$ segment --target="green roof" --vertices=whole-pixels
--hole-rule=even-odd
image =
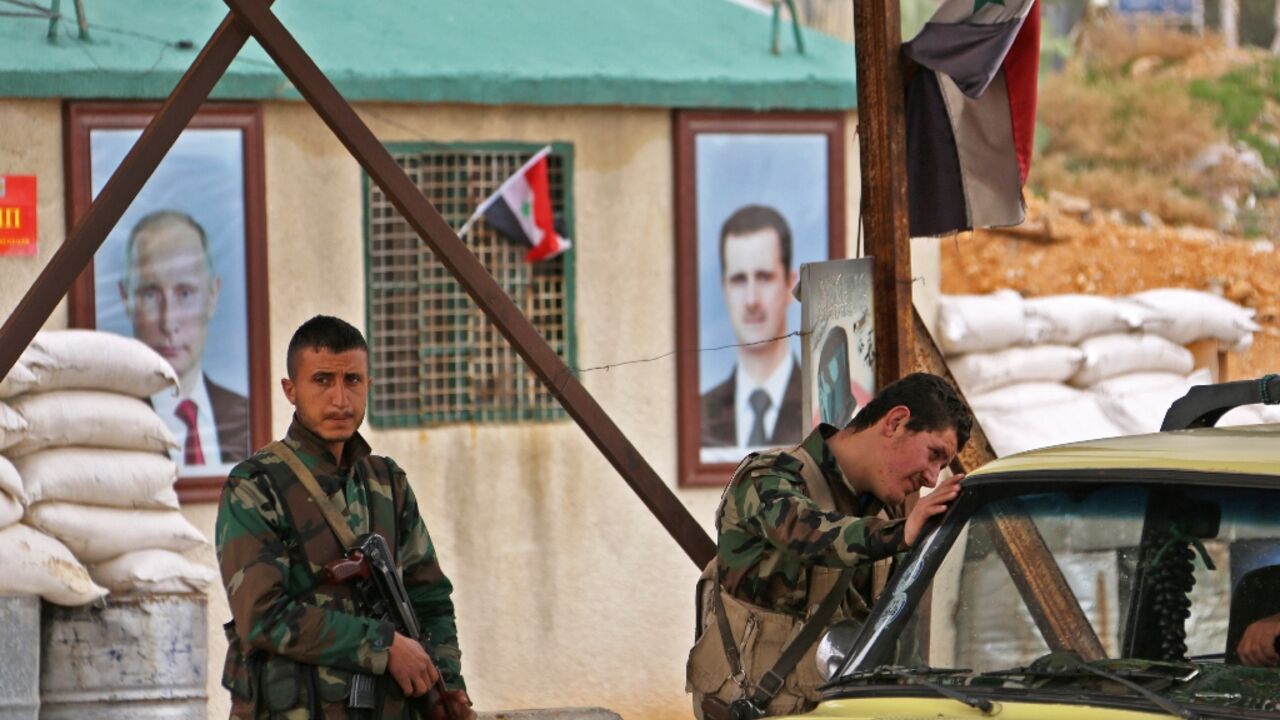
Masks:
[[[552,105],[606,105],[762,109],[850,109],[856,105],[853,45],[811,30],[804,31],[806,55],[797,54],[789,25],[783,27],[781,56],[771,54],[771,17],[723,0],[277,0],[274,10],[347,98],[354,101]],[[53,98],[160,99],[166,97],[228,10],[221,0],[85,0],[91,40],[83,43],[76,36],[73,2],[65,0],[57,42],[47,41],[48,20],[0,16],[0,97]],[[301,99],[259,45],[249,42],[212,95],[221,99]]]

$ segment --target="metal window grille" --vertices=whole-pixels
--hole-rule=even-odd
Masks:
[[[370,403],[371,422],[382,427],[422,426],[438,423],[561,419],[565,411],[385,197],[366,176],[366,235],[369,342],[374,383]],[[530,264],[523,259],[529,248],[512,242],[479,220],[463,240],[554,349],[572,365],[572,285],[570,253],[548,261]],[[402,150],[392,147],[392,155],[452,227],[459,229],[481,201],[494,192],[536,152],[538,147],[464,148],[449,146]],[[572,238],[571,162],[565,163],[570,149],[556,146],[547,161],[554,215]]]

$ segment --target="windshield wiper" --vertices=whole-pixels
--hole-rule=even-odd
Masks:
[[[889,679],[903,680],[908,685],[927,688],[942,696],[976,709],[986,715],[992,715],[995,705],[987,700],[970,696],[954,688],[931,681],[924,676],[932,675],[941,676],[967,674],[973,671],[967,668],[948,668],[893,666],[882,666],[874,669],[847,674],[831,681],[825,687],[841,685],[851,681]]]
[[[1076,659],[1070,666],[1054,666],[1039,668],[1032,666],[1010,670],[983,673],[982,677],[1005,677],[1012,676],[1035,677],[1069,677],[1078,676],[1082,673],[1095,675],[1122,685],[1139,694],[1170,714],[1188,720],[1199,720],[1199,714],[1135,682],[1131,678],[1175,680],[1185,682],[1194,678],[1199,673],[1193,672],[1183,677],[1160,675],[1139,671],[1116,671],[1099,668],[1080,660]]]

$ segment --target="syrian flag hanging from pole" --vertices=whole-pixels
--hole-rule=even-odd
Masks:
[[[488,225],[517,243],[526,243],[532,247],[524,258],[529,262],[538,262],[556,257],[572,247],[569,238],[559,235],[555,229],[548,180],[547,157],[551,149],[549,145],[538,152],[481,204],[459,232],[459,236],[465,235],[476,220],[482,216]]]
[[[908,82],[906,104],[909,212],[911,236],[935,236],[972,228],[1012,226],[1024,221],[1025,209],[1022,193],[1030,166],[1035,120],[1041,11],[1037,0],[945,0],[921,31],[903,49],[918,66]]]

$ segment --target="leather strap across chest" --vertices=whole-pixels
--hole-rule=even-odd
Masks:
[[[356,539],[343,514],[329,499],[320,486],[314,475],[288,445],[278,440],[267,445],[264,450],[282,460],[294,473],[298,480],[306,490],[332,530],[338,538],[344,551],[354,546]]]

